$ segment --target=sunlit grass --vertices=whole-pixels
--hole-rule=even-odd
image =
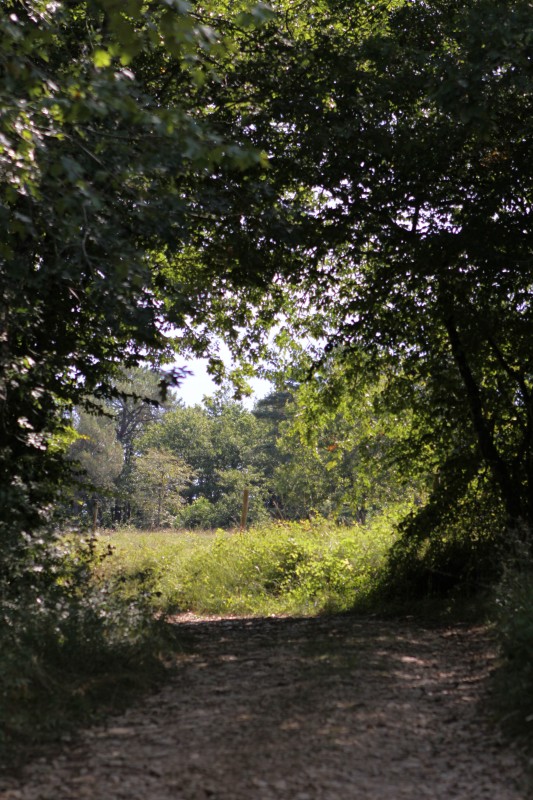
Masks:
[[[398,514],[390,513],[378,518],[368,526],[342,526],[320,519],[311,522],[271,523],[242,532],[198,532],[176,531],[140,532],[133,530],[103,534],[102,542],[111,543],[115,551],[114,557],[105,561],[103,569],[109,574],[121,574],[123,592],[135,591],[136,575],[150,576],[155,609],[189,611],[200,614],[231,614],[256,615],[279,614],[314,614],[347,610],[363,603],[376,586],[389,549],[394,540],[393,523]]]

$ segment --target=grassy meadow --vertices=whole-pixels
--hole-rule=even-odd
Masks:
[[[172,530],[152,531],[125,530],[100,533],[101,547],[112,546],[113,556],[102,561],[101,572],[113,581],[121,594],[128,595],[142,590],[151,593],[154,608],[163,611],[188,611],[199,614],[261,615],[276,614],[314,614],[344,611],[362,604],[375,587],[387,553],[393,541],[393,515],[382,515],[367,526],[343,526],[319,518],[314,521],[271,523],[241,532],[222,531],[196,532]]]

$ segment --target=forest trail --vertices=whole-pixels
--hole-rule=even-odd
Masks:
[[[523,800],[528,797],[519,756],[504,743],[487,717],[486,686],[496,658],[485,630],[474,627],[424,628],[411,621],[394,622],[348,617],[197,620],[188,616],[178,618],[179,636],[184,643],[175,676],[158,692],[106,723],[81,733],[48,763],[42,759],[29,764],[21,775],[0,785],[0,800],[119,800],[353,800],[483,800]]]

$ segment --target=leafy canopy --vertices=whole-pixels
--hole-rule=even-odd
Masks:
[[[172,359],[171,325],[185,326],[192,307],[186,287],[166,275],[156,254],[186,247],[200,199],[186,188],[192,175],[207,175],[221,168],[240,171],[260,162],[262,153],[215,131],[190,100],[205,79],[218,80],[212,66],[220,54],[234,52],[235,42],[198,18],[185,0],[153,2],[102,0],[87,2],[5,1],[0,19],[0,169],[4,177],[0,189],[0,379],[2,446],[0,453],[1,532],[17,537],[21,527],[31,530],[48,518],[65,463],[60,448],[51,446],[61,440],[67,407],[117,395],[116,382],[122,370],[149,360],[161,363]],[[164,384],[180,377],[180,369],[166,372]],[[265,16],[260,7],[248,9],[256,21]]]
[[[522,1],[457,3],[453,0],[432,0],[428,3],[351,3],[339,0],[329,3],[280,4],[283,15],[246,41],[220,86],[208,88],[214,105],[208,119],[222,130],[233,129],[239,141],[264,149],[270,156],[270,171],[216,181],[224,197],[239,193],[240,214],[220,215],[196,230],[195,257],[201,274],[213,280],[205,314],[215,323],[223,304],[257,327],[247,343],[257,353],[258,331],[277,316],[296,332],[309,331],[351,369],[360,366],[368,375],[388,374],[395,402],[415,408],[427,433],[439,441],[440,462],[456,473],[460,462],[453,450],[460,442],[469,465],[455,487],[463,493],[474,475],[485,469],[513,527],[533,524],[533,368],[531,347],[533,267],[532,211],[533,179],[529,149],[533,101],[532,24],[530,4]],[[230,281],[221,265],[233,262]]]

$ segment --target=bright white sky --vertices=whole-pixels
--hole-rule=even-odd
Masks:
[[[189,406],[197,404],[201,404],[204,396],[211,396],[216,391],[217,387],[207,372],[207,360],[203,359],[197,359],[184,362],[178,361],[177,366],[186,366],[194,373],[184,380],[179,388],[175,390],[176,395],[180,398]],[[249,408],[253,406],[254,402],[268,394],[272,389],[272,384],[266,380],[257,378],[250,381],[252,387],[254,392],[253,396],[244,400],[244,405]]]

